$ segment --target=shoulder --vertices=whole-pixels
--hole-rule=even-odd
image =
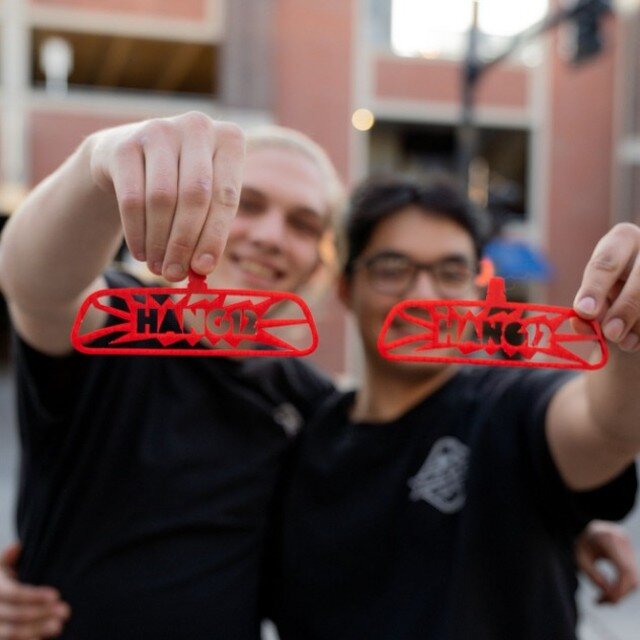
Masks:
[[[328,376],[321,372],[315,367],[297,358],[254,358],[243,361],[243,378],[252,379],[271,395],[292,403],[306,416],[311,415],[323,401],[335,391],[335,387]]]

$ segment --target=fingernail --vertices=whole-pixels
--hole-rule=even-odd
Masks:
[[[594,298],[588,296],[581,299],[577,304],[577,310],[583,313],[588,314],[593,314],[596,309],[596,302]]]
[[[162,273],[162,262],[156,261],[158,262],[153,262],[150,267],[152,272],[157,275],[161,275]]]
[[[632,351],[637,345],[640,339],[638,335],[634,333],[630,333],[620,344],[620,348],[625,351]]]
[[[615,318],[607,323],[604,328],[604,334],[607,339],[613,342],[617,342],[621,335],[624,330],[624,324],[621,319]]]
[[[214,256],[210,254],[201,254],[196,260],[196,265],[200,271],[206,272],[210,272],[215,266],[216,262]]]
[[[167,268],[165,273],[166,277],[170,280],[179,280],[185,276],[185,271],[183,267],[179,264],[170,264]]]

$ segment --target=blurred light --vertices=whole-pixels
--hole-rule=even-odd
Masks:
[[[640,9],[640,0],[614,0],[614,9],[619,12],[623,14],[632,14]]]
[[[59,37],[52,37],[46,39],[41,46],[39,59],[40,67],[46,78],[46,87],[47,91],[66,94],[68,86],[68,78],[73,68],[73,49],[67,40]]]
[[[442,49],[439,47],[433,47],[429,49],[424,49],[419,52],[421,57],[428,60],[434,60],[439,59],[442,55]]]
[[[5,182],[0,185],[0,214],[9,215],[22,203],[27,194],[27,190],[25,186],[19,183]]]
[[[370,130],[373,126],[375,122],[375,118],[373,113],[368,109],[364,108],[360,108],[353,113],[351,121],[354,128],[360,131],[366,131]]]
[[[449,0],[445,3],[440,0],[393,0],[392,9],[392,30],[391,37],[393,50],[400,55],[413,56],[425,50],[429,51],[439,48],[452,52],[454,46],[451,35],[466,33],[471,26],[472,12],[472,0]],[[543,19],[549,8],[549,0],[481,0],[479,7],[479,26],[481,31],[489,36],[500,37],[511,37]],[[443,38],[449,45],[442,47]]]

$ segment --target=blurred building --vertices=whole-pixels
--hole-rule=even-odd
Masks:
[[[346,180],[353,181],[371,170],[455,165],[455,127],[459,118],[460,66],[465,37],[441,26],[435,31],[428,18],[417,26],[433,39],[424,45],[396,42],[402,0],[17,0],[1,0],[1,52],[0,207],[7,215],[22,192],[51,172],[89,132],[133,119],[174,114],[193,108],[246,126],[272,121],[301,129],[326,146]],[[640,219],[640,15],[638,11],[606,21],[604,52],[576,68],[567,62],[568,35],[564,28],[530,46],[486,75],[479,89],[477,117],[480,127],[479,157],[474,164],[474,188],[501,198],[512,230],[546,252],[556,274],[548,285],[535,291],[537,298],[563,304],[571,302],[583,266],[596,240],[615,221]],[[321,320],[321,363],[335,371],[345,371],[344,348],[347,333],[343,319],[325,313]],[[508,35],[497,33],[483,42],[491,54],[508,42]],[[364,132],[351,125],[356,109],[368,109],[376,123],[357,124]],[[416,5],[456,5],[452,3],[412,2]]]

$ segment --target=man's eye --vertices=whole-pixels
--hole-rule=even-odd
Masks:
[[[386,264],[376,265],[373,271],[377,277],[388,279],[397,279],[405,277],[410,269],[407,265],[395,263],[397,264]]]
[[[249,199],[241,199],[239,205],[239,212],[246,213],[259,213],[263,209],[263,205],[257,201],[253,201]]]
[[[292,228],[299,232],[310,236],[319,238],[323,232],[323,228],[314,221],[301,218],[292,218],[289,222]]]
[[[463,267],[456,267],[448,266],[440,269],[439,276],[443,281],[455,283],[458,282],[466,282],[469,278],[469,270]]]

